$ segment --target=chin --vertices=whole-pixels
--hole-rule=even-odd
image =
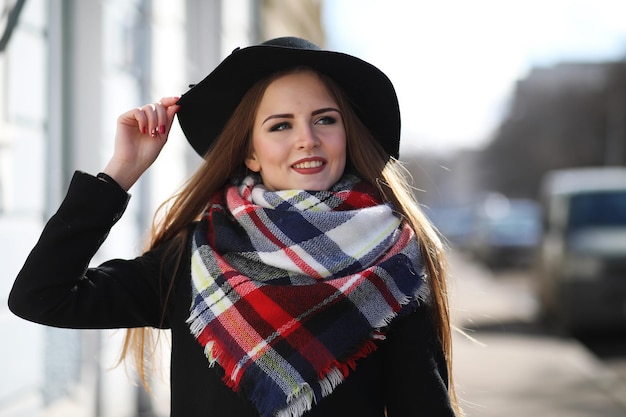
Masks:
[[[300,187],[298,188],[303,189],[309,191],[325,191],[331,188],[334,183],[321,183],[317,183],[306,184],[308,185]]]
[[[296,190],[319,191],[325,191],[331,188],[340,178],[335,179],[326,177],[327,178],[305,178],[293,179],[293,181],[286,181],[282,183],[274,183],[273,186],[264,181],[266,188],[276,191],[281,190]]]

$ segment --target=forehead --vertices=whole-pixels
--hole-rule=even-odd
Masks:
[[[279,76],[270,83],[264,92],[261,103],[276,100],[282,101],[285,100],[296,100],[303,97],[309,100],[317,99],[324,100],[333,100],[331,94],[326,85],[319,75],[313,71],[309,70],[299,70]]]

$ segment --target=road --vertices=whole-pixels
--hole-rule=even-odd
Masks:
[[[536,305],[528,272],[514,271],[494,273],[453,252],[451,263],[451,299],[453,319],[459,329],[454,338],[454,362],[457,388],[464,409],[469,417],[511,416],[590,417],[626,417],[626,352],[622,339],[606,338],[602,340],[579,341],[556,329],[541,325],[536,319]]]

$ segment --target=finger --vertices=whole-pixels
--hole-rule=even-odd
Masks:
[[[168,125],[168,116],[166,108],[160,101],[155,104],[155,110],[157,118],[157,124],[155,128],[158,134],[166,134],[166,129]]]
[[[147,133],[151,135],[152,137],[156,137],[159,131],[158,127],[159,123],[157,110],[158,104],[156,103],[150,103],[140,107],[146,118],[147,123],[146,125],[147,129]]]
[[[178,110],[180,106],[176,105],[179,97],[163,97],[159,102],[147,104],[134,110],[133,116],[137,121],[139,129],[143,134],[148,134],[154,138],[168,133],[172,123],[175,114]]]
[[[167,121],[168,119],[167,130],[169,131],[173,123],[175,115],[179,111],[180,107],[179,105],[174,104],[166,108],[167,114]]]
[[[120,116],[119,121],[122,124],[136,127],[139,131],[143,133],[147,133],[147,118],[142,108],[138,107],[128,111]]]
[[[168,134],[170,130],[172,124],[174,120],[175,115],[178,111],[180,107],[176,104],[180,98],[176,96],[169,96],[165,97],[162,97],[158,103],[160,106],[157,107],[157,111],[159,119],[159,123],[158,134]],[[164,108],[162,113],[160,107]]]
[[[176,104],[180,97],[174,96],[168,96],[160,99],[160,101],[166,108]]]

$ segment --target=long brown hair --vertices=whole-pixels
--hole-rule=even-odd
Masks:
[[[414,229],[429,277],[433,320],[447,360],[450,398],[455,409],[460,414],[454,386],[452,370],[452,342],[447,283],[447,268],[443,246],[436,231],[419,207],[411,186],[410,177],[399,161],[389,157],[376,140],[372,134],[355,113],[348,99],[339,86],[329,77],[317,73],[337,102],[343,118],[347,141],[347,169],[353,170],[365,180],[377,186],[384,199],[391,202],[397,211]],[[200,218],[210,197],[224,186],[231,178],[243,175],[246,171],[244,160],[251,152],[251,133],[256,113],[267,86],[276,79],[285,74],[310,69],[296,68],[275,74],[258,82],[246,93],[217,140],[204,157],[204,162],[178,193],[166,201],[156,213],[164,212],[164,216],[158,222],[156,215],[147,249],[175,240],[169,247],[174,248],[176,263],[180,264],[187,237],[187,230],[191,224]],[[121,356],[125,358],[131,351],[138,374],[146,386],[153,341],[150,328],[128,329]],[[172,276],[170,288],[163,302],[166,306],[174,281]]]
[[[389,156],[378,143],[370,131],[357,116],[339,86],[330,79],[322,76],[327,87],[336,100],[342,113],[346,134],[349,164],[361,178],[377,186],[384,199],[392,203],[395,209],[412,227],[420,244],[420,250],[429,278],[433,319],[446,359],[448,371],[448,389],[452,405],[458,416],[463,415],[456,393],[452,368],[452,329],[447,285],[448,267],[444,247],[437,231],[420,208],[412,188],[410,174],[399,161]]]

